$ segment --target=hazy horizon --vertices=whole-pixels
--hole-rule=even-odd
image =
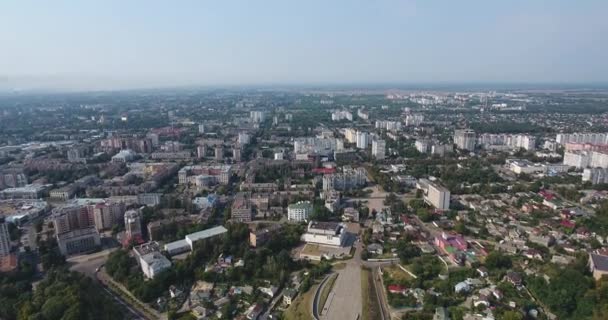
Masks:
[[[608,21],[602,15],[608,8],[608,2],[596,1],[574,2],[562,0],[529,2],[521,0],[499,3],[484,1],[453,2],[403,1],[336,1],[329,3],[315,0],[305,2],[269,1],[254,3],[249,1],[154,3],[143,1],[101,1],[97,2],[61,1],[46,3],[30,1],[0,3],[0,40],[3,44],[0,60],[0,90],[61,90],[70,91],[160,88],[168,87],[375,84],[445,84],[464,83],[581,84],[608,83],[608,42],[602,40],[608,32]]]

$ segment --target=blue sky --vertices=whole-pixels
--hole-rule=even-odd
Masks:
[[[583,0],[519,1],[464,0],[386,1],[333,0],[191,1],[120,0],[88,1],[19,1],[0,1],[0,85],[88,88],[117,88],[158,86],[251,84],[475,82],[608,82],[608,1]]]

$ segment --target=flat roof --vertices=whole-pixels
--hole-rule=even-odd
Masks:
[[[185,239],[181,239],[183,240],[180,240],[172,242],[165,244],[164,249],[165,251],[169,251],[170,252],[176,250],[183,249],[187,247],[189,250],[189,245],[187,241]]]
[[[217,226],[212,228],[186,235],[186,241],[188,241],[191,243],[196,241],[201,240],[215,236],[225,233],[228,231],[225,227],[221,226]]]

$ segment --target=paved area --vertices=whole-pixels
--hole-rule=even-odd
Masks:
[[[344,269],[340,270],[331,294],[326,303],[327,311],[322,315],[321,319],[334,320],[356,320],[361,311],[362,300],[360,267],[358,263],[354,263],[353,261],[349,261]]]

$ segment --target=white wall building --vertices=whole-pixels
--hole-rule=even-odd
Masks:
[[[356,136],[357,138],[357,142],[356,144],[358,149],[366,149],[369,144],[369,136],[367,132],[358,131]]]
[[[161,272],[171,267],[172,265],[170,261],[160,252],[160,245],[156,242],[149,242],[133,248],[134,253],[137,261],[141,268],[144,274],[148,279],[152,279]]]
[[[288,206],[288,221],[303,221],[308,220],[309,216],[313,211],[313,204],[309,201],[301,201],[297,203]]]
[[[381,160],[385,158],[385,154],[386,142],[383,140],[374,140],[372,143],[372,155],[375,159]]]
[[[470,151],[474,151],[476,142],[476,135],[474,131],[469,129],[463,129],[461,130],[455,130],[454,135],[454,142],[459,149]]]
[[[329,246],[333,246],[337,247],[344,246],[345,242],[345,238],[346,234],[344,226],[340,223],[332,222],[322,222],[312,221],[308,223],[307,232],[302,235],[302,240],[307,243],[319,244]]]

